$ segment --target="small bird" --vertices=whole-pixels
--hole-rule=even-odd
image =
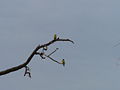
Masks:
[[[57,39],[57,35],[55,33],[54,35],[54,40],[56,40]]]

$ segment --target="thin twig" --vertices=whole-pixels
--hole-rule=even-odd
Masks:
[[[53,52],[48,55],[49,56],[50,56],[58,50],[60,48],[56,48]]]
[[[45,54],[43,54],[51,60],[59,64],[61,64],[61,62],[59,62],[51,57]]]

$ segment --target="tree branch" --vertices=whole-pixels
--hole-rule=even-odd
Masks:
[[[27,66],[30,62],[32,59],[35,54],[36,56],[37,51],[42,48],[47,47],[56,42],[61,41],[68,41],[73,43],[74,45],[74,42],[72,40],[68,39],[62,39],[56,38],[47,43],[42,45],[38,45],[33,51],[26,61],[24,63],[14,67],[1,71],[0,72],[0,76],[3,75],[5,75],[11,72],[13,72],[21,69],[24,68],[27,70]],[[26,71],[25,72],[26,75],[26,72],[30,74],[30,73]],[[30,75],[28,76],[32,77]],[[54,52],[53,51],[53,53],[54,53]],[[48,55],[48,57],[49,57],[49,56]],[[54,59],[53,58],[53,60],[54,60]]]

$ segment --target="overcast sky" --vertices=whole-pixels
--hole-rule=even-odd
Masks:
[[[28,57],[35,47],[39,44],[43,44],[53,39],[54,32],[61,38],[68,38],[74,40],[75,44],[74,45],[70,43],[64,42],[59,42],[51,46],[48,53],[56,48],[61,48],[52,56],[56,59],[60,60],[64,58],[66,60],[66,64],[65,68],[61,65],[59,65],[53,62],[49,61],[49,59],[43,61],[37,56],[34,57],[29,65],[32,75],[32,80],[28,77],[24,77],[24,69],[0,77],[0,90],[120,90],[120,64],[120,50],[120,46],[115,47],[113,48],[114,45],[120,42],[120,0],[0,0],[0,71],[20,64],[24,62]]]

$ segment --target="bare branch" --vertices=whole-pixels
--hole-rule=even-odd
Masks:
[[[36,55],[36,54],[39,49],[44,48],[45,49],[45,46],[46,48],[52,44],[59,41],[68,41],[68,42],[72,42],[74,44],[74,42],[71,40],[70,39],[59,39],[59,38],[57,38],[50,41],[50,42],[47,43],[42,45],[38,45],[33,51],[29,57],[28,58],[24,63],[17,66],[2,71],[0,71],[0,77],[1,75],[5,75],[11,72],[13,72],[22,69],[22,68],[26,68],[26,72],[27,72],[27,74],[29,74],[29,77],[31,77],[31,75],[30,72],[27,72],[28,71],[27,68],[29,68],[27,66],[30,62],[35,54]],[[49,56],[47,56],[49,58],[54,61],[57,62],[57,63],[62,64],[61,63],[51,58],[50,55]],[[26,75],[26,73],[24,75]],[[53,52],[54,53],[54,52]],[[27,67],[27,68],[26,67]]]
[[[45,56],[51,60],[59,64],[61,64],[61,63],[54,59],[48,55],[47,56],[44,52],[44,56]],[[40,55],[41,57],[41,53],[37,52],[36,55]]]

